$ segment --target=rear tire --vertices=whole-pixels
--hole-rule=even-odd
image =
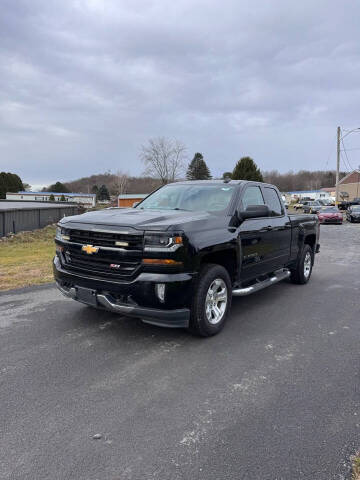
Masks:
[[[297,265],[294,269],[291,269],[291,274],[290,278],[293,283],[298,284],[306,284],[310,279],[312,271],[314,256],[313,249],[307,244],[305,244],[301,252]]]
[[[230,277],[228,271],[220,265],[214,264],[206,264],[200,271],[196,286],[191,308],[189,331],[196,335],[206,337],[214,335],[220,332],[224,326],[229,311],[231,306],[232,289]]]

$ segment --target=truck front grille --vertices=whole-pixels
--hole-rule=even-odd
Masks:
[[[134,233],[129,234],[125,233],[116,233],[70,229],[66,233],[70,238],[69,243],[64,245],[64,249],[61,258],[63,265],[66,270],[72,271],[80,274],[110,279],[129,280],[141,267],[143,247],[143,235]],[[100,247],[96,253],[88,254],[81,247],[85,245],[90,245]]]
[[[119,279],[124,279],[132,276],[140,266],[142,262],[134,260],[133,261],[117,258],[104,257],[98,254],[96,257],[74,251],[73,249],[67,249],[63,256],[66,269],[88,275],[94,275],[99,277]]]
[[[97,246],[101,246],[117,248],[121,248],[127,250],[142,250],[143,246],[143,234],[113,233],[70,229],[69,231],[70,241],[75,243],[84,244],[89,244]]]

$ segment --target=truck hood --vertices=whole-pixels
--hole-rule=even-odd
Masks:
[[[99,211],[88,212],[80,215],[65,217],[60,221],[61,225],[72,227],[71,224],[82,224],[116,226],[126,226],[141,230],[154,230],[165,231],[171,227],[179,229],[190,222],[209,219],[214,216],[206,212],[195,212],[172,210],[153,210],[149,209],[145,210],[130,208],[125,209],[119,208],[112,208]]]

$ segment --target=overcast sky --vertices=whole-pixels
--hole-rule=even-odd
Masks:
[[[0,170],[17,172],[28,184],[39,185],[58,180],[69,180],[108,170],[140,175],[143,169],[139,156],[140,146],[151,137],[162,136],[177,138],[185,143],[190,157],[197,151],[202,152],[214,176],[231,169],[241,156],[251,155],[262,170],[319,169],[335,167],[336,125],[348,128],[360,127],[360,1],[308,0],[248,0],[153,0],[2,0],[0,18]],[[360,135],[352,134],[345,141],[348,148],[360,148]],[[353,167],[360,163],[360,150],[351,150],[348,157]]]

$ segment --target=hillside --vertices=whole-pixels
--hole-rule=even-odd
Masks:
[[[120,190],[119,183],[119,179],[116,174],[106,173],[100,173],[88,177],[84,177],[73,181],[65,183],[66,187],[72,192],[87,193],[91,192],[93,188],[96,184],[99,188],[102,185],[106,185],[111,195],[118,195]],[[128,177],[123,193],[149,193],[160,186],[160,181],[158,180],[146,177]]]
[[[64,182],[64,185],[68,188],[70,192],[91,193],[92,189],[96,184],[99,187],[104,184],[108,189],[111,195],[116,195],[120,193],[150,193],[161,185],[160,180],[147,177],[126,177],[126,182],[123,182],[124,175],[118,175],[107,172],[92,175],[75,180],[71,182]],[[276,185],[280,191],[306,190],[319,189],[323,187],[333,187],[336,182],[336,176],[335,171],[330,170],[326,171],[310,171],[302,170],[295,172],[280,173],[275,170],[271,171],[266,171],[262,172],[265,182]],[[340,179],[346,175],[346,172],[340,172]]]

